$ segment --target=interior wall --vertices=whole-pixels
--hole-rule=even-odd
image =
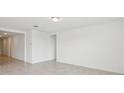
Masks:
[[[26,37],[25,36],[26,42],[25,40],[26,48],[26,62],[31,63],[32,63],[32,31],[25,31]]]
[[[24,34],[19,34],[17,35],[12,36],[14,37],[10,37],[11,41],[11,55],[12,57],[17,59],[22,60],[24,61],[25,59],[25,45]]]
[[[57,34],[57,62],[61,62],[66,63],[78,65],[88,67],[105,70],[108,71],[116,72],[120,73],[124,73],[124,23],[123,21],[119,21],[117,22],[102,24],[100,24],[92,26],[88,26],[83,28],[75,29],[68,31],[64,31],[60,33]]]
[[[55,59],[55,53],[54,46],[55,48],[54,44],[54,40],[55,41],[53,36],[51,36],[51,34],[46,32],[42,32],[35,30],[33,31],[32,32],[32,63],[42,62]]]

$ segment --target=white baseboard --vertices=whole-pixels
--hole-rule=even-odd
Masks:
[[[116,73],[122,75],[124,74],[124,73],[119,72],[106,69],[93,67],[85,66],[77,64],[73,64],[65,62],[59,61],[56,62],[63,63],[73,65],[83,67],[89,68],[93,69],[100,70],[108,72]]]
[[[50,61],[54,61],[56,59],[49,59],[47,60],[42,60],[32,61],[32,65],[33,64],[44,62]]]

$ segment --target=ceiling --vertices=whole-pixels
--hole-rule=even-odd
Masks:
[[[4,31],[0,31],[0,36],[3,36],[1,37],[0,38],[4,38],[13,36],[18,34],[22,34],[20,33],[10,32]],[[4,34],[7,33],[7,35]]]
[[[53,32],[64,31],[64,30],[76,28],[83,27],[91,25],[100,24],[108,22],[120,20],[124,20],[124,18],[122,17],[118,18],[120,17],[108,17],[110,18],[106,17],[60,17],[60,20],[58,22],[54,22],[49,18],[51,17],[0,17],[0,27],[10,29],[12,29],[26,31],[30,31],[34,29],[36,29],[42,31]],[[37,25],[40,27],[36,28],[32,27],[35,25]]]

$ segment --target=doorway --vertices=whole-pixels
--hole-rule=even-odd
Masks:
[[[26,40],[25,35],[26,34],[22,33],[12,32],[0,31],[0,56],[5,56],[11,58],[17,59],[22,61],[25,62],[26,62],[26,42],[25,38]]]

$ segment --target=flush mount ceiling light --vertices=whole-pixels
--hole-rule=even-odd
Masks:
[[[51,17],[51,18],[54,22],[58,22],[60,18],[58,17]]]
[[[36,28],[40,26],[36,25],[32,26],[35,27],[36,27]]]

